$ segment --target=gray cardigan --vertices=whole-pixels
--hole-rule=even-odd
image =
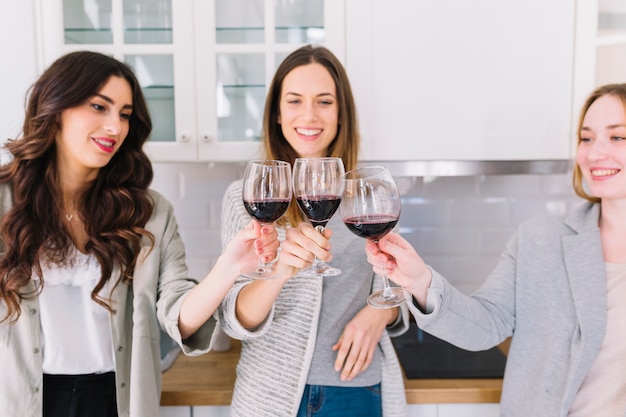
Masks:
[[[496,267],[479,290],[470,297],[461,294],[436,272],[429,293],[429,302],[434,301],[435,308],[428,314],[423,314],[413,305],[409,306],[418,324],[424,330],[468,350],[485,350],[513,335],[506,366],[501,404],[501,416],[566,416],[574,398],[598,351],[604,336],[606,321],[606,274],[598,224],[599,208],[598,204],[585,203],[565,218],[545,217],[531,220],[521,225],[508,243]]]
[[[196,285],[196,281],[188,277],[183,243],[179,235],[171,204],[158,193],[151,191],[150,195],[154,202],[154,211],[145,228],[153,233],[155,240],[154,248],[148,252],[149,241],[145,240],[135,271],[131,286],[120,284],[112,294],[113,307],[117,312],[110,317],[115,358],[118,412],[120,417],[158,417],[161,383],[160,360],[160,327],[180,344],[185,354],[198,355],[207,351],[216,322],[212,317],[192,337],[182,342],[178,327],[178,314],[185,294]],[[36,297],[24,300],[21,305],[22,314],[14,325],[0,323],[0,416],[29,417],[42,416],[42,343],[38,302]],[[1,217],[11,205],[11,195],[9,186],[0,186]],[[6,311],[4,304],[0,301],[0,312]],[[120,272],[117,267],[112,276],[118,277]],[[34,290],[32,283],[25,290]]]
[[[251,281],[241,276],[227,295],[218,311],[220,324],[231,337],[242,340],[242,351],[237,367],[237,377],[231,407],[231,416],[244,417],[290,417],[296,415],[305,386],[315,344],[322,299],[323,277],[306,277],[296,276],[287,281],[266,320],[254,331],[247,330],[238,321],[235,314],[236,299],[240,290]],[[402,373],[390,336],[404,333],[408,327],[408,309],[403,305],[400,314],[400,324],[392,330],[384,332],[379,343],[383,356],[381,389],[384,417],[406,417],[406,401]],[[241,198],[241,179],[230,185],[225,194],[222,215],[222,237],[224,246],[239,229],[250,222],[250,217],[245,210]],[[284,230],[279,228],[279,238],[284,239]],[[363,260],[365,260],[365,251],[363,243]],[[364,285],[371,285],[363,280]]]

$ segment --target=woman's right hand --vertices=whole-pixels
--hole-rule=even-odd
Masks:
[[[236,316],[242,326],[248,329],[253,329],[259,326],[270,312],[273,304],[287,280],[296,275],[299,269],[310,266],[317,255],[319,259],[330,260],[331,256],[329,239],[332,233],[330,229],[326,229],[322,235],[309,224],[301,223],[295,228],[287,228],[285,241],[281,242],[278,259],[272,266],[277,277],[273,279],[263,280],[253,280],[240,291],[236,303]]]
[[[427,292],[432,280],[432,273],[430,269],[408,241],[398,234],[393,232],[386,235],[377,241],[368,239],[366,245],[366,250],[368,262],[373,265],[374,272],[378,274],[382,274],[382,265],[384,265],[388,277],[395,283],[401,286],[412,294],[421,306],[425,308],[426,302]]]
[[[330,250],[331,245],[329,240],[332,234],[332,230],[327,227],[321,235],[315,228],[308,223],[302,221],[296,228],[287,228],[285,240],[281,243],[281,247],[278,261],[274,267],[283,273],[292,276],[296,274],[298,270],[311,266],[316,257],[321,260],[330,261],[332,257]]]

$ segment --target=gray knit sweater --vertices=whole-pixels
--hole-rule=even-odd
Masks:
[[[231,415],[239,417],[291,417],[296,415],[307,378],[315,344],[322,297],[323,277],[316,278],[295,276],[287,281],[266,320],[255,331],[249,331],[241,326],[235,315],[235,305],[239,291],[251,281],[241,276],[224,300],[217,314],[222,327],[227,334],[234,338],[242,340],[242,352],[237,367],[237,377],[231,407]],[[386,331],[379,342],[383,356],[382,379],[382,393],[383,413],[384,417],[404,417],[406,413],[406,400],[401,369],[388,333]],[[242,180],[231,183],[225,194],[222,209],[222,240],[224,246],[230,241],[237,231],[249,223],[250,218],[242,204],[241,195]],[[396,333],[401,335],[408,326],[408,311],[404,306],[401,310],[402,324]],[[279,238],[284,240],[284,230],[279,229]]]

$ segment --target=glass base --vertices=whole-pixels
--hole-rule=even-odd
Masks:
[[[321,275],[325,277],[330,276],[336,276],[341,274],[341,270],[337,268],[331,266],[322,261],[315,261],[311,267],[299,271],[299,275],[310,276],[317,276]]]
[[[385,290],[380,290],[373,293],[368,297],[367,301],[370,306],[377,308],[391,308],[396,307],[406,302],[407,298],[403,289],[399,287],[392,287]]]
[[[259,267],[252,271],[243,272],[240,274],[248,278],[255,279],[261,279],[266,280],[273,279],[277,277],[274,273],[273,269],[268,267]]]

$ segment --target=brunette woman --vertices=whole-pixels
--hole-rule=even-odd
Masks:
[[[278,247],[277,234],[270,225],[261,229],[252,222],[239,232],[201,284],[188,277],[184,249],[170,202],[148,188],[154,175],[151,164],[142,148],[152,129],[149,113],[137,79],[129,67],[109,56],[81,50],[61,57],[46,70],[31,88],[21,137],[6,144],[11,161],[0,168],[0,229],[1,235],[0,288],[0,415],[16,417],[51,416],[159,416],[160,380],[160,328],[178,342],[186,354],[195,355],[208,351],[215,324],[212,314],[242,269],[256,265],[258,254],[273,260]]]

